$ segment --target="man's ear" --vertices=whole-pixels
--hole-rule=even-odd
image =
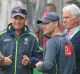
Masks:
[[[78,22],[80,18],[79,16],[76,16],[75,19],[76,22]]]
[[[57,27],[58,25],[58,21],[55,21],[54,23],[54,27]]]
[[[27,21],[25,23],[26,25],[29,24],[29,20],[26,16],[25,20]]]

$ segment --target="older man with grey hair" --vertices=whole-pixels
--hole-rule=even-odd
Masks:
[[[63,11],[62,18],[63,16],[64,23],[66,27],[67,31],[67,33],[66,37],[71,40],[72,43],[74,47],[76,58],[76,69],[74,73],[72,74],[80,74],[80,9],[78,8],[79,7],[74,4],[70,4],[70,5],[64,7],[62,11]]]

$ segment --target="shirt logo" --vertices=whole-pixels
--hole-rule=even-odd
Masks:
[[[71,56],[72,54],[72,45],[70,44],[66,44],[65,46],[64,55],[67,56]]]
[[[49,16],[48,15],[48,13],[46,11],[42,16],[42,18]]]
[[[24,43],[24,44],[28,44],[28,38],[25,38]]]
[[[4,42],[9,41],[11,41],[11,39],[4,39]]]

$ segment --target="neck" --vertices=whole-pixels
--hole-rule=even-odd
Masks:
[[[78,27],[80,25],[75,25],[77,26],[73,26],[73,27],[68,29],[68,33],[71,29]]]
[[[62,35],[59,29],[56,29],[52,34],[52,36],[58,35]]]
[[[21,31],[18,30],[16,31],[15,32],[17,36],[21,34],[22,31],[20,30]]]

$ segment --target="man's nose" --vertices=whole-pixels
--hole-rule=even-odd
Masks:
[[[21,21],[18,19],[17,18],[16,23],[19,23]]]

